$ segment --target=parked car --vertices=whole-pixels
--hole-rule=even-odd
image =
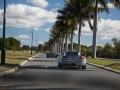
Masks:
[[[47,58],[52,57],[57,58],[57,54],[55,53],[47,53],[46,56],[47,54]]]
[[[82,67],[82,69],[86,69],[86,60],[85,56],[80,55],[80,53],[78,52],[71,52],[70,51],[62,53],[57,59],[58,61],[58,67],[67,66],[75,66]]]

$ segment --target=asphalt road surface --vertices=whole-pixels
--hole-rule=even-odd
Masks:
[[[34,58],[34,60],[30,60],[26,65],[21,67],[20,69],[13,73],[7,75],[0,79],[0,89],[29,89],[48,90],[120,90],[120,74],[115,73],[113,72],[98,68],[93,66],[87,65],[87,69],[84,70],[80,68],[76,67],[68,67],[58,68],[57,65],[57,59],[55,58],[46,58],[46,55],[44,54],[40,54],[40,55]]]

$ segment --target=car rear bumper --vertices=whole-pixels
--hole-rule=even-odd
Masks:
[[[85,66],[86,64],[86,62],[76,62],[78,63],[74,62],[60,62],[59,64],[63,66]]]

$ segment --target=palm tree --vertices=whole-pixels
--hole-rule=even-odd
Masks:
[[[77,24],[76,19],[74,15],[74,14],[71,13],[71,11],[74,11],[71,7],[67,5],[67,1],[66,3],[66,7],[65,7],[61,10],[57,11],[64,16],[65,18],[66,16],[66,20],[63,22],[66,23],[69,27],[70,29],[71,27],[71,51],[73,51],[73,40],[74,30],[78,29],[77,28]]]
[[[80,43],[81,35],[81,26],[82,28],[85,24],[84,25],[83,20],[88,20],[89,24],[92,30],[92,28],[91,25],[92,27],[90,20],[91,19],[87,17],[89,16],[90,17],[91,16],[90,12],[90,8],[88,13],[88,11],[86,11],[90,3],[90,2],[87,1],[89,0],[68,0],[68,2],[66,2],[66,6],[70,9],[70,13],[73,15],[77,22],[79,26],[78,35],[78,52],[80,52],[81,46],[80,48],[81,43],[80,45],[81,41]]]
[[[110,2],[113,4],[114,4],[115,7],[119,9],[120,9],[120,0],[92,0],[94,1],[93,4],[95,2],[94,17],[94,20],[93,29],[94,27],[93,32],[93,40],[92,53],[92,57],[95,58],[96,58],[96,54],[97,44],[97,35],[98,27],[97,29],[98,19],[98,4],[99,4],[104,8],[107,13],[109,13],[109,8],[107,4]]]
[[[66,35],[70,32],[68,32],[69,28],[66,22],[66,20],[64,16],[58,15],[57,17],[57,21],[56,21],[54,26],[53,24],[53,28],[50,30],[51,34],[50,35],[54,41],[54,42],[53,42],[49,44],[52,45],[53,45],[53,43],[54,43],[54,46],[56,49],[56,50],[59,54],[63,52],[64,42],[63,43],[65,36]],[[65,46],[67,47],[68,45]],[[67,41],[65,42],[67,43]],[[67,39],[66,38],[66,40],[67,40]],[[57,46],[58,47],[56,47],[56,46]],[[66,49],[67,51],[67,48]]]
[[[64,30],[62,32],[64,33],[62,33],[65,37],[66,38],[65,41],[66,42],[65,47],[65,51],[69,50],[68,49],[68,37],[70,33],[70,30],[72,26],[71,27],[71,22],[72,22],[69,16],[68,17],[68,13],[66,9],[68,8],[64,8],[60,10],[58,10],[58,13],[60,13],[57,18],[60,23],[61,20],[62,26],[59,27],[64,27],[60,29]]]

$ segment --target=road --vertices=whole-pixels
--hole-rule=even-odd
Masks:
[[[57,59],[55,58],[46,58],[45,54],[40,54],[40,55],[34,58],[34,60],[29,61],[26,65],[21,67],[20,69],[13,73],[7,75],[0,79],[0,89],[29,89],[48,90],[120,90],[120,74],[119,74],[102,69],[98,68],[93,66],[87,65],[87,69],[85,70],[82,69],[77,67],[64,67],[60,69],[57,66]]]

